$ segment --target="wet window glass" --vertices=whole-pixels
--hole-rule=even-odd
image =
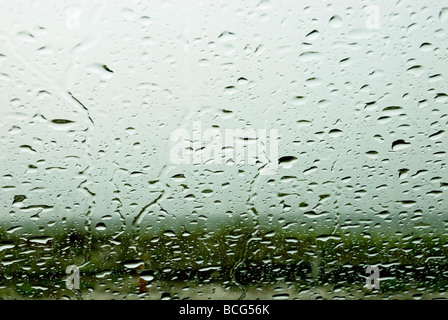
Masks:
[[[277,1],[270,0],[96,1],[5,0],[0,15],[0,299],[419,299],[446,298],[448,238],[447,166],[448,82],[448,2],[436,0],[418,1],[405,0]]]

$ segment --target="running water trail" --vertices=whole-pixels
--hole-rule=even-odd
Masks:
[[[84,130],[84,146],[83,157],[85,166],[81,168],[79,174],[86,177],[77,187],[87,190],[90,196],[88,200],[89,204],[85,217],[85,227],[90,240],[92,231],[91,220],[91,216],[94,210],[94,195],[83,185],[91,179],[91,171],[95,163],[91,148],[91,142],[94,132],[94,117],[88,103],[84,102],[83,97],[78,94],[74,86],[79,79],[80,74],[76,72],[79,66],[84,67],[79,62],[79,58],[82,53],[96,47],[101,37],[101,30],[99,23],[104,9],[105,1],[96,1],[89,12],[85,7],[83,13],[87,12],[88,18],[83,20],[83,23],[78,30],[70,30],[69,32],[76,32],[73,39],[81,39],[69,50],[70,62],[64,72],[62,79],[58,79],[57,74],[52,74],[45,68],[36,63],[27,56],[27,52],[22,52],[16,40],[5,31],[0,31],[0,40],[9,56],[17,61],[28,73],[30,78],[39,79],[41,88],[58,98],[74,112],[82,115]],[[86,247],[85,256],[85,260],[82,266],[88,264],[90,259],[90,250]],[[78,33],[79,37],[75,37]]]

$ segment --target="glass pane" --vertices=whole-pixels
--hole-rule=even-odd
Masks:
[[[133,1],[5,1],[0,13],[0,297],[6,299],[238,299],[353,298],[378,299],[446,298],[447,269],[448,175],[446,168],[446,129],[448,122],[447,42],[448,4],[442,1],[356,1],[243,1],[239,0]]]

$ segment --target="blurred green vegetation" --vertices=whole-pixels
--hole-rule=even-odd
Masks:
[[[184,281],[227,281],[241,285],[271,283],[278,281],[289,281],[310,285],[322,285],[348,283],[363,285],[366,265],[376,265],[380,267],[381,277],[387,277],[383,287],[393,291],[401,288],[409,281],[416,281],[437,289],[448,282],[447,256],[448,252],[448,237],[444,234],[439,235],[420,229],[413,232],[389,234],[382,233],[380,229],[347,229],[333,228],[334,232],[323,234],[309,229],[287,228],[269,228],[242,220],[234,219],[213,229],[183,226],[177,230],[161,230],[151,233],[137,228],[117,234],[106,234],[99,232],[87,232],[83,229],[74,229],[64,234],[43,234],[37,238],[29,238],[16,232],[12,234],[1,229],[0,271],[4,283],[9,275],[26,275],[32,277],[63,277],[67,266],[74,264],[80,267],[81,273],[93,275],[107,270],[114,274],[138,274],[144,272],[152,274],[157,280]],[[23,285],[19,290],[32,294],[31,289]]]

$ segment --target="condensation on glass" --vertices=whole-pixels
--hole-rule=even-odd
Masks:
[[[448,110],[447,58],[448,4],[443,1],[204,1],[7,1],[0,12],[0,296],[5,299],[58,298],[198,299],[389,298],[446,298],[447,268],[448,175],[446,165]]]

